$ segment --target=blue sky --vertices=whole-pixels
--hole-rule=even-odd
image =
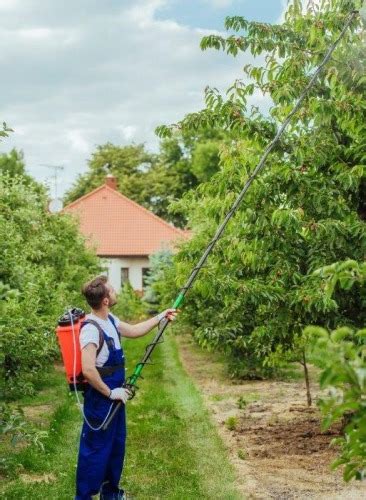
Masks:
[[[158,9],[156,15],[156,19],[173,19],[179,23],[185,25],[195,28],[211,29],[222,30],[224,26],[224,20],[226,16],[238,15],[242,15],[250,20],[258,20],[266,22],[273,22],[277,20],[282,10],[283,0],[196,0],[170,0],[167,4]]]
[[[0,0],[0,121],[5,120],[15,131],[10,137],[0,143],[0,152],[7,152],[13,147],[23,150],[28,171],[40,181],[50,183],[51,173],[43,164],[64,165],[64,170],[60,178],[59,192],[64,192],[80,174],[86,171],[88,158],[98,145],[109,141],[120,145],[143,142],[151,149],[156,149],[159,144],[153,130],[159,124],[176,122],[187,113],[203,107],[203,90],[208,85],[224,89],[236,78],[241,77],[241,68],[252,59],[246,54],[236,59],[215,51],[201,51],[198,46],[202,36],[213,31],[222,30],[225,16],[236,14],[263,21],[276,22],[282,15],[284,0],[67,0],[61,2],[40,0]],[[261,96],[256,96],[256,103],[261,105]]]

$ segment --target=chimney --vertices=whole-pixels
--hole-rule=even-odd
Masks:
[[[117,180],[112,174],[108,174],[105,179],[105,184],[112,189],[117,190],[117,185],[118,187]]]

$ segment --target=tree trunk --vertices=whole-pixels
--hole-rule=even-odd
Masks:
[[[312,404],[312,399],[310,389],[310,383],[309,376],[306,359],[305,350],[304,348],[303,350],[303,359],[301,364],[303,365],[304,369],[304,374],[306,386],[307,402],[308,406],[310,407]]]

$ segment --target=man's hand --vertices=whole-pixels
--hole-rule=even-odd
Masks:
[[[167,309],[156,316],[159,322],[163,319],[165,318],[169,320],[169,321],[173,321],[176,319],[177,315],[179,312],[179,310],[175,309]]]
[[[109,398],[110,399],[116,401],[114,400],[119,400],[123,402],[125,405],[127,401],[131,395],[130,391],[127,389],[121,387],[119,388],[112,389]]]

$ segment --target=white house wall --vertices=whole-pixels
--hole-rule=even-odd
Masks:
[[[142,274],[142,268],[149,268],[149,261],[148,257],[113,257],[109,258],[101,258],[103,265],[105,265],[109,280],[111,284],[118,293],[121,289],[121,268],[129,268],[129,281],[134,289],[140,291],[143,289]]]

